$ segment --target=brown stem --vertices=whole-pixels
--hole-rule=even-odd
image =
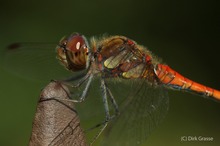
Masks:
[[[67,87],[58,82],[51,82],[42,90],[35,115],[33,123],[32,132],[31,137],[29,142],[29,146],[62,146],[60,145],[67,146],[85,146],[86,142],[85,137],[83,131],[80,127],[80,121],[77,113],[74,108],[73,102],[65,101],[61,99],[69,99],[68,97],[69,91]]]

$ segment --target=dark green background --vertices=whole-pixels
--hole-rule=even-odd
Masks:
[[[73,32],[79,32],[88,37],[105,33],[112,35],[124,35],[135,40],[140,44],[147,46],[153,53],[159,56],[169,65],[186,76],[201,83],[220,89],[220,72],[219,68],[220,36],[220,20],[219,5],[213,0],[199,1],[201,0],[187,1],[183,0],[175,1],[149,0],[111,0],[107,1],[103,0],[81,0],[47,1],[41,0],[33,1],[17,0],[0,1],[0,50],[4,49],[6,45],[15,42],[31,42],[35,41],[40,42],[58,42],[60,38]],[[170,91],[170,109],[166,119],[151,135],[144,145],[153,146],[174,145],[191,146],[217,146],[220,142],[220,104],[195,95],[174,91]],[[1,69],[0,77],[0,146],[18,146],[27,145],[29,140],[37,100],[40,90],[45,84],[31,82],[14,76]],[[206,136],[215,138],[213,142],[181,142],[181,136]]]

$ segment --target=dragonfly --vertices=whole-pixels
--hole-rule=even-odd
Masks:
[[[164,118],[168,110],[168,106],[169,102],[168,98],[167,89],[172,89],[192,93],[218,101],[220,100],[220,91],[198,83],[185,77],[167,65],[162,63],[153,53],[144,46],[140,45],[130,38],[123,36],[107,36],[98,38],[93,37],[88,41],[85,36],[78,33],[74,33],[69,36],[61,39],[55,50],[56,55],[54,58],[58,59],[60,63],[66,70],[71,72],[71,77],[60,81],[66,83],[75,82],[70,85],[76,89],[81,88],[80,93],[75,96],[71,95],[70,101],[79,103],[78,105],[82,111],[85,107],[83,103],[90,102],[86,108],[93,110],[100,104],[102,105],[104,118],[104,122],[98,125],[102,127],[92,140],[91,145],[101,135],[103,135],[103,145],[140,145],[149,136],[152,131]],[[41,46],[35,47],[31,44],[14,44],[9,46],[6,61],[14,62],[10,64],[21,63],[17,60],[29,60],[28,54],[24,57],[13,52],[34,52],[33,55],[38,60],[36,56],[40,57],[45,54],[35,54],[42,51]],[[49,70],[53,63],[49,62],[46,69]],[[99,92],[91,97],[90,92]],[[90,112],[89,119],[94,114]],[[33,71],[44,71],[37,69]],[[40,64],[41,67],[46,64]],[[34,72],[29,73],[34,75]],[[20,49],[23,51],[18,51]],[[52,72],[54,73],[58,70]]]

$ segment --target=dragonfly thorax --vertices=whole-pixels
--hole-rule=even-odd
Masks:
[[[66,38],[62,38],[59,44],[56,49],[57,55],[57,57],[60,61],[68,70],[75,71],[79,71],[85,69],[86,69],[88,60],[88,52],[89,54],[88,44],[85,37],[77,33],[76,34],[72,34],[70,37]]]

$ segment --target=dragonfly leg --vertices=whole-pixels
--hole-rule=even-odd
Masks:
[[[76,88],[80,86],[87,80],[90,75],[91,74],[87,74],[81,78],[76,84],[68,83],[70,82],[78,79],[80,79],[78,78],[82,76],[73,77],[69,78],[68,79],[59,81],[60,82],[63,84],[73,88]],[[55,81],[57,80],[53,80],[51,81]]]
[[[82,84],[87,80],[88,80],[86,84],[85,88],[82,93],[79,97],[79,99],[72,99],[72,97],[70,94],[69,98],[71,99],[63,99],[55,98],[59,100],[74,102],[77,103],[83,102],[85,99],[87,95],[89,88],[91,84],[92,78],[93,80],[93,75],[91,74],[89,74],[87,75],[80,80],[77,84],[73,85],[67,84],[69,83],[63,83],[68,86],[68,85],[74,88],[76,88],[80,86]]]
[[[110,98],[111,103],[112,103],[115,110],[115,114],[116,116],[119,115],[119,109],[116,101],[113,95],[108,87],[107,88],[107,92]]]
[[[88,78],[88,80],[86,84],[86,86],[78,101],[79,102],[83,102],[85,99],[87,95],[89,88],[91,84],[92,78],[93,80],[93,76],[91,73]]]
[[[90,129],[92,129],[97,127],[102,126],[99,132],[98,132],[90,143],[91,146],[94,142],[101,134],[104,130],[108,124],[109,120],[111,119],[110,115],[108,102],[107,97],[107,89],[104,79],[101,79],[101,88],[103,101],[105,112],[105,121],[103,123],[99,124],[98,124],[94,127]]]
[[[113,95],[108,87],[107,87],[104,79],[101,79],[101,86],[103,101],[105,112],[105,121],[102,123],[98,124],[94,127],[89,129],[90,130],[96,128],[100,126],[102,126],[102,127],[95,137],[93,139],[90,144],[91,145],[92,145],[94,141],[98,138],[107,126],[109,121],[113,119],[115,116],[119,115],[119,111],[118,106],[115,100]],[[110,100],[113,105],[113,106],[115,110],[115,115],[111,116],[109,111],[109,107],[107,98],[109,95],[110,99]]]
[[[107,89],[104,79],[101,79],[101,86],[103,101],[105,112],[105,116],[107,122],[110,118],[109,108],[108,104],[107,95]]]

